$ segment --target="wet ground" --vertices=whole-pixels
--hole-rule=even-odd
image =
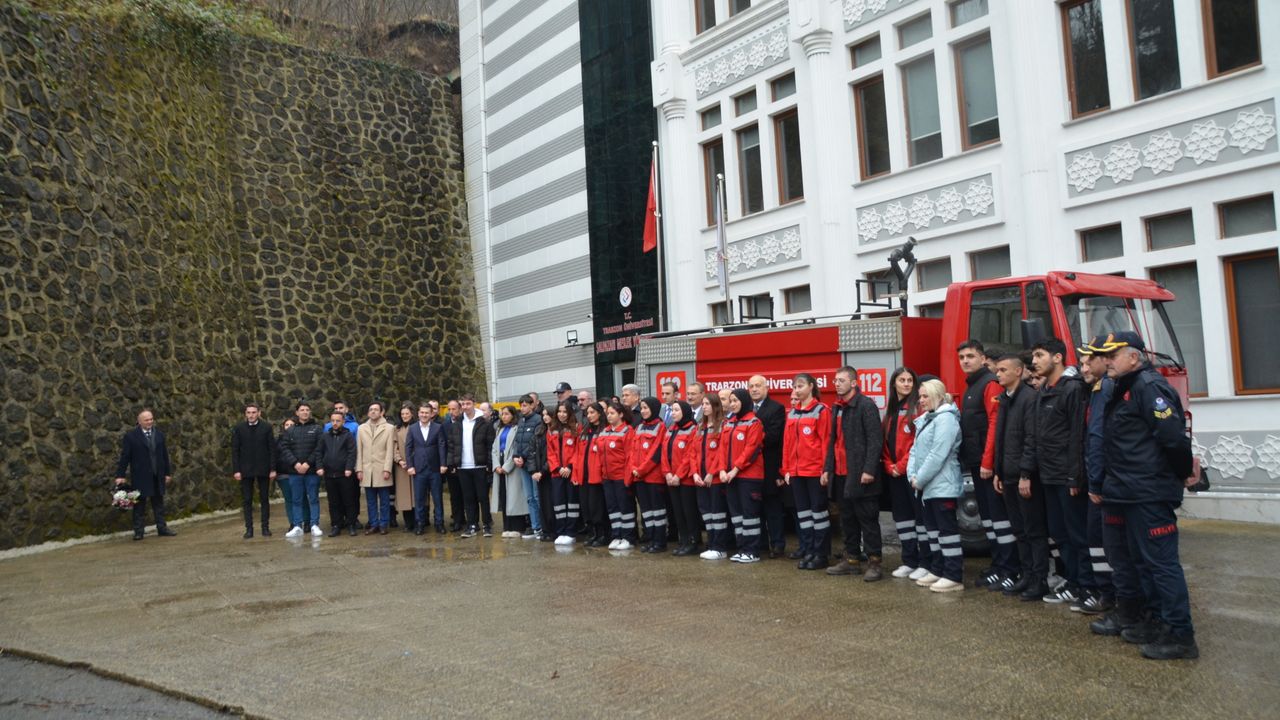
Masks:
[[[49,720],[69,718],[93,718],[111,720],[151,718],[170,720],[224,720],[235,715],[222,712],[154,690],[100,676],[86,669],[60,666],[8,655],[0,656],[0,716],[8,720]]]
[[[1086,619],[1061,607],[1020,603],[981,590],[941,596],[896,579],[873,584],[796,570],[789,561],[766,561],[752,566],[554,546],[530,541],[405,534],[291,541],[280,536],[242,541],[238,519],[227,517],[178,525],[179,537],[132,542],[126,537],[0,560],[0,645],[76,663],[268,718],[569,717],[944,717],[1276,717],[1280,701],[1279,527],[1202,521],[1182,523],[1182,544],[1201,652],[1201,660],[1161,663],[1143,660],[1132,645],[1088,633]],[[972,559],[967,579],[981,566]]]

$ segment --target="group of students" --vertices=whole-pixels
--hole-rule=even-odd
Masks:
[[[454,401],[441,421],[435,401],[402,408],[400,428],[389,427],[377,402],[361,426],[339,406],[321,431],[304,403],[281,439],[278,456],[289,476],[291,536],[321,532],[313,471],[328,482],[332,533],[359,528],[356,482],[366,487],[370,533],[388,531],[387,497],[400,470],[415,481],[395,491],[408,528],[426,532],[429,497],[434,503],[434,529],[444,534],[442,488],[449,485],[455,529],[463,538],[492,535],[492,513],[503,513],[503,535],[613,549],[665,553],[671,524],[678,543],[671,555],[752,564],[762,559],[762,502],[766,482],[789,488],[794,498],[798,569],[883,579],[879,500],[887,490],[901,548],[901,564],[890,574],[942,594],[965,590],[957,508],[970,476],[991,550],[991,563],[973,585],[1023,600],[1069,605],[1073,611],[1102,616],[1090,629],[1140,644],[1147,658],[1196,657],[1186,585],[1178,559],[1175,509],[1192,466],[1179,397],[1147,360],[1141,338],[1132,332],[1096,338],[1078,350],[1080,369],[1065,365],[1066,347],[1056,337],[1040,341],[1027,353],[988,358],[980,341],[968,340],[956,350],[967,387],[954,401],[940,380],[902,367],[893,371],[885,414],[856,387],[857,370],[844,366],[834,374],[834,398],[826,405],[813,375],[797,374],[781,435],[781,468],[766,471],[768,436],[761,400],[742,388],[701,394],[697,406],[675,398],[678,388],[636,401],[579,402],[567,392],[549,409],[532,393],[494,413],[480,409],[469,394]],[[846,549],[839,563],[831,566],[831,502],[838,506]],[[246,490],[246,537],[252,534],[250,499]]]

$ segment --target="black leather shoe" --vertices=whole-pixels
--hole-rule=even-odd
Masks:
[[[1046,583],[1042,581],[1037,583],[1031,584],[1024,591],[1019,594],[1019,599],[1024,602],[1030,602],[1040,600],[1051,591]]]
[[[133,537],[133,541],[139,541],[143,539],[144,535],[143,531],[135,531]]]
[[[435,525],[435,532],[438,534],[445,534],[446,531],[444,525],[439,523]]]
[[[1032,583],[1030,576],[1022,576],[1010,587],[1002,589],[1002,593],[1006,596],[1012,597],[1021,595]]]
[[[355,526],[352,526],[348,528],[348,532],[350,536],[357,536],[357,530]]]
[[[262,528],[261,533],[263,537],[271,537],[272,533],[268,527],[264,525]]]
[[[1162,633],[1161,623],[1153,619],[1147,618],[1136,624],[1123,630],[1120,634],[1123,640],[1129,643],[1141,645],[1155,643]]]
[[[801,550],[797,549],[788,555],[789,558],[795,560],[803,560],[809,556]]]
[[[172,537],[177,535],[177,533],[169,528],[165,527],[157,530],[156,535],[164,537]]]
[[[810,569],[817,570],[825,570],[830,564],[827,557],[814,555],[810,563]]]
[[[341,527],[334,525],[336,526],[332,526],[328,534],[329,537],[335,537],[341,535]]]
[[[414,530],[415,535],[419,535],[420,536],[425,534],[425,527],[421,526],[417,526]]]
[[[254,537],[254,533],[252,528],[246,528],[243,535],[243,539],[250,539]]]
[[[1166,631],[1152,643],[1141,645],[1140,651],[1144,658],[1158,660],[1189,659],[1198,658],[1198,649],[1193,636],[1178,636]]]

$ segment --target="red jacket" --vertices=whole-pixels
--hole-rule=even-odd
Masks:
[[[648,422],[644,422],[634,429],[630,450],[630,470],[627,475],[635,482],[643,482],[651,484],[665,485],[665,480],[662,475],[662,452],[666,436],[666,428],[661,419],[655,418]]]
[[[743,479],[764,480],[763,433],[763,426],[753,412],[746,410],[739,416],[726,421],[722,435],[726,471],[738,470],[738,477]]]
[[[693,486],[692,477],[694,470],[694,451],[696,443],[697,425],[689,422],[684,428],[673,427],[667,434],[662,455],[662,475],[673,474],[679,477],[681,485]]]
[[[578,466],[577,435],[568,430],[561,430],[547,430],[545,438],[546,446],[547,467],[552,476],[559,477],[561,468],[569,468],[571,472],[570,478],[572,479],[579,473]],[[578,477],[575,484],[580,484],[582,478]]]
[[[693,438],[693,446],[690,459],[691,467],[691,474],[710,477],[713,484],[721,484],[719,474],[724,468],[724,455],[721,447],[722,433],[718,431],[711,431],[706,427],[700,427]]]
[[[914,419],[920,414],[910,414],[905,406],[898,411],[897,417],[886,416],[883,422],[885,440],[882,453],[882,464],[886,473],[893,477],[895,470],[899,476],[905,476],[910,453],[915,439]],[[892,435],[893,454],[896,455],[896,461],[890,454],[891,437]]]
[[[830,413],[826,405],[813,398],[806,406],[788,411],[783,437],[782,473],[794,477],[818,477],[823,472],[831,430]]]
[[[834,472],[838,476],[847,476],[847,451],[844,441],[842,415],[847,409],[847,400],[838,397],[833,403],[830,415],[832,429],[829,434],[828,439],[834,452],[835,466]]]
[[[602,474],[599,454],[594,451],[594,440],[597,434],[585,426],[578,437],[575,446],[576,460],[572,479],[575,484],[580,485],[584,483],[598,485],[602,483]]]
[[[597,434],[593,441],[591,451],[596,458],[602,479],[607,480],[624,481],[628,487],[633,481],[630,473],[630,458],[631,444],[634,436],[632,427],[624,423],[616,427],[606,427]]]

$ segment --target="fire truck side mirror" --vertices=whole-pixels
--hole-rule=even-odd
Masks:
[[[1030,349],[1034,344],[1047,337],[1048,334],[1044,323],[1044,319],[1038,317],[1020,320],[1020,325],[1022,340],[1022,345],[1024,349]]]

